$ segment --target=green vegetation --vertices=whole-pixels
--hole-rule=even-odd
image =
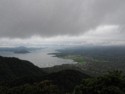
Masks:
[[[51,81],[46,80],[44,81],[43,81],[39,83],[35,83],[31,85],[30,84],[26,84],[21,86],[13,87],[12,88],[6,87],[1,86],[0,89],[0,94],[61,94],[57,86],[52,83]]]
[[[125,74],[125,46],[78,46],[76,47],[65,48],[63,49],[58,50],[57,49],[58,53],[54,53],[55,56],[61,58],[66,58],[71,59],[77,62],[80,62],[76,64],[75,63],[73,67],[76,67],[80,69],[90,75],[94,76],[98,76],[102,75],[106,72],[112,70],[110,71],[118,69],[119,70],[123,71]]]
[[[23,85],[21,85],[13,86],[13,87],[1,85],[0,88],[0,94],[125,94],[125,76],[120,72],[122,71],[115,71],[109,72],[109,73],[102,76],[101,76],[94,78],[93,77],[84,79],[84,77],[80,77],[80,79],[82,78],[83,80],[80,85],[80,83],[75,84],[74,88],[71,88],[69,89],[70,86],[74,85],[75,82],[73,81],[77,80],[78,82],[78,79],[74,79],[75,77],[75,75],[70,75],[71,72],[67,73],[64,70],[63,72],[59,72],[62,74],[57,73],[53,74],[51,74],[51,80],[44,80],[39,82],[35,82],[31,84],[27,83]],[[70,78],[71,79],[67,79],[68,75]],[[53,80],[54,79],[56,80],[56,82]],[[55,78],[57,76],[58,79]],[[65,77],[66,75],[66,79]],[[52,80],[54,81],[51,81]],[[67,90],[68,89],[70,90]]]
[[[75,87],[76,85],[80,84],[80,82],[82,81],[82,79],[86,79],[86,78],[89,78],[89,76],[78,71],[75,71],[75,70],[64,70],[65,71],[55,72],[55,73],[47,74],[43,76],[40,76],[38,75],[38,76],[32,76],[33,77],[29,76],[29,77],[24,77],[25,78],[15,79],[15,80],[11,80],[11,81],[3,81],[3,82],[1,82],[0,87],[1,87],[1,89],[0,92],[3,92],[4,91],[4,89],[7,89],[5,91],[7,91],[12,89],[13,90],[14,89],[15,90],[16,89],[16,91],[23,92],[21,91],[23,86],[24,87],[25,86],[26,88],[30,88],[31,90],[30,91],[33,90],[32,92],[36,92],[34,89],[34,88],[36,88],[36,90],[39,90],[38,84],[40,84],[41,82],[43,82],[47,80],[47,81],[50,81],[52,83],[52,86],[54,85],[55,87],[52,87],[50,89],[49,88],[47,88],[48,86],[46,87],[46,83],[45,86],[42,87],[42,90],[43,88],[47,88],[48,91],[49,92],[49,90],[51,90],[52,92],[53,88],[56,88],[57,91],[59,91],[60,93],[44,93],[44,94],[60,94],[61,93],[61,94],[65,94],[66,92],[70,92],[71,93]],[[3,94],[8,94],[8,93],[3,93]],[[31,93],[27,93],[27,94],[31,94]],[[36,93],[32,93],[32,94],[36,94]],[[41,93],[37,93],[37,94],[41,94]],[[17,93],[14,93],[14,94],[17,94]],[[28,87],[26,87],[27,85]],[[56,87],[58,87],[57,89]],[[21,93],[21,94],[23,94],[23,93]],[[52,88],[52,90],[51,89]],[[35,87],[34,87],[35,86]],[[55,90],[54,90],[55,91]],[[1,93],[0,94],[1,94]],[[11,94],[11,93],[10,93]],[[20,93],[19,94],[20,94]],[[25,93],[24,93],[25,94]]]
[[[62,57],[65,59],[71,59],[78,63],[82,63],[82,64],[86,63],[84,57],[79,55],[69,55]]]
[[[45,81],[48,80],[52,82],[52,87],[49,87],[51,88],[45,86],[45,90],[46,88],[48,93],[43,92],[45,93],[43,94],[61,94],[59,93],[51,93],[55,91],[57,90],[51,91],[54,89],[57,87],[58,87],[57,91],[59,91],[63,94],[66,92],[72,92],[72,91],[76,85],[80,84],[81,80],[89,77],[89,76],[79,71],[71,69],[63,70],[55,72],[49,73],[47,73],[40,68],[27,61],[18,59],[17,58],[3,57],[0,56],[0,94],[41,94],[42,91],[40,91],[44,86],[40,89],[38,86],[40,83]],[[41,92],[39,93],[30,93],[31,91],[34,92]],[[22,93],[24,92],[28,92],[29,93]],[[26,91],[25,90],[26,87]],[[54,84],[54,87],[53,86]],[[39,91],[36,91],[37,90]],[[16,93],[13,93],[14,92]]]
[[[30,76],[34,76],[39,75],[41,76],[45,74],[46,73],[39,68],[28,61],[22,60],[12,57],[13,58],[8,57],[4,57],[0,56],[0,81],[7,80],[12,80],[25,77]]]
[[[91,78],[83,80],[81,84],[77,86],[76,87],[74,90],[73,94],[125,94],[125,75],[124,77],[120,71],[112,71],[114,72],[110,72],[107,74],[99,77],[93,78]]]
[[[35,66],[31,63],[27,61],[16,59],[18,58],[14,58],[0,57],[0,94],[125,94],[125,77],[122,73],[121,71],[113,71],[101,76],[95,77],[90,76],[84,73],[79,71],[79,69],[73,70],[74,69],[67,70],[66,71],[64,67],[62,70],[53,72],[46,73],[46,72],[44,71],[48,69],[41,69]],[[51,70],[54,70],[58,68],[56,68],[51,68]],[[59,67],[60,69],[62,68],[60,67]]]

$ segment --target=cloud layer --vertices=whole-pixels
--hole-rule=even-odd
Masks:
[[[100,36],[104,38],[105,39],[111,39],[118,40],[120,39],[121,41],[125,40],[125,19],[124,21],[125,13],[124,11],[125,7],[125,0],[0,0],[0,40],[7,38],[12,39],[26,39],[30,38],[34,36],[38,36],[42,38],[49,38],[53,37],[62,36],[62,38],[64,38],[63,36],[73,37],[81,37],[79,36],[85,37],[89,35],[91,40],[96,37]],[[114,31],[105,30],[101,31],[101,35],[96,34],[96,32],[100,34],[100,30],[104,29],[105,26],[116,26]],[[108,35],[104,35],[105,33],[103,32],[107,32]],[[85,34],[87,33],[88,35]]]
[[[77,35],[87,31],[90,29],[95,28],[99,25],[108,24],[120,24],[122,27],[125,23],[125,19],[124,21],[125,13],[124,11],[125,7],[125,1],[123,0],[0,0],[0,37],[29,37],[33,35],[47,36],[66,35]]]
[[[89,31],[83,34],[76,36],[63,35],[54,37],[48,37],[44,38],[40,36],[33,36],[29,38],[23,38],[25,39],[17,38],[12,39],[10,38],[1,38],[0,41],[1,46],[8,46],[6,47],[13,46],[38,46],[36,47],[41,46],[39,47],[43,46],[58,45],[124,45],[125,43],[125,39],[124,41],[123,35],[122,37],[120,33],[119,35],[119,26],[115,25],[109,25],[105,26],[100,26],[95,29]]]

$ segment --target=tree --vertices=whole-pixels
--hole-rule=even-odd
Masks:
[[[122,74],[121,71],[112,71],[114,72],[109,72],[108,74],[95,78],[91,78],[83,80],[81,84],[75,88],[73,94],[125,94],[124,85],[125,87],[125,78]]]

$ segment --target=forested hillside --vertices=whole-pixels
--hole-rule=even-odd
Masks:
[[[121,71],[115,70],[117,71],[108,72],[107,74],[97,77],[93,77],[88,75],[84,73],[79,71],[79,69],[77,70],[78,69],[73,70],[73,68],[68,69],[68,66],[65,71],[65,68],[60,69],[62,70],[55,71],[54,67],[53,69],[52,67],[47,73],[44,71],[50,68],[42,69],[40,68],[27,61],[18,59],[17,58],[1,57],[0,58],[0,94],[125,94],[125,77],[122,73]],[[49,72],[50,70],[54,70],[53,72]]]
[[[13,57],[13,58],[8,57],[4,57],[0,56],[0,81],[5,80],[10,80],[24,77],[28,76],[43,75],[46,73],[44,72],[39,68],[28,61],[18,59]]]
[[[18,58],[2,57],[0,55],[0,94],[31,94],[32,91],[32,94],[40,94],[44,92],[44,94],[63,94],[67,92],[72,92],[76,85],[80,84],[83,78],[84,79],[91,77],[89,76],[88,75],[76,70],[70,69],[65,70],[61,70],[56,72],[47,73],[40,68],[34,65],[28,61],[17,59]],[[57,92],[59,93],[54,93]],[[50,93],[47,93],[48,92]]]

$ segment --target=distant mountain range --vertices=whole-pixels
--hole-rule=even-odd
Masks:
[[[3,52],[12,52],[18,54],[24,54],[29,53],[34,50],[43,49],[41,48],[36,48],[30,47],[30,48],[22,46],[18,46],[20,47],[0,47],[0,51]]]

